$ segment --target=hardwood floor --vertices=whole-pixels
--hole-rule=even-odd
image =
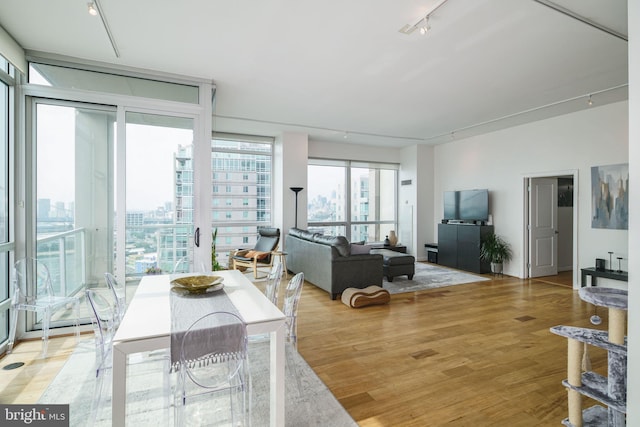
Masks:
[[[337,300],[331,301],[327,293],[308,283],[304,287],[299,308],[298,350],[361,427],[395,426],[557,426],[567,415],[567,394],[561,382],[566,376],[567,340],[549,332],[550,327],[561,324],[588,327],[593,307],[581,300],[563,276],[524,280],[508,277],[496,278],[489,275],[489,281],[404,294],[392,295],[389,305],[351,309]],[[2,367],[15,360],[28,362],[24,367],[11,371],[0,370],[0,403],[34,403],[58,371],[75,343],[74,337],[54,338],[50,345],[51,359],[37,359],[40,341],[22,342],[13,354],[0,359]],[[590,347],[593,370],[606,375],[606,352]],[[605,310],[598,310],[604,322],[597,328],[606,329],[607,319]],[[594,403],[585,401],[585,408]]]
[[[482,426],[557,426],[567,415],[567,394],[561,382],[566,376],[567,340],[549,333],[549,327],[562,324],[588,327],[593,308],[581,300],[576,292],[563,285],[562,277],[556,285],[549,277],[543,280],[522,280],[505,277],[489,281],[392,296],[390,305],[351,309],[337,301],[330,301],[326,294],[313,286],[305,286],[299,323],[299,351],[358,423],[362,426],[435,426],[439,425]],[[606,374],[606,353],[593,348],[591,355],[594,370]]]

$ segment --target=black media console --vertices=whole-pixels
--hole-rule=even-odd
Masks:
[[[490,263],[480,260],[480,250],[481,242],[484,237],[493,233],[494,229],[492,225],[480,225],[461,223],[439,223],[438,228],[438,264],[462,270],[478,273],[490,273]]]

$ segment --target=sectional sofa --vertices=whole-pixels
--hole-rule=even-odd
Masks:
[[[294,273],[303,272],[305,276],[305,280],[326,291],[333,300],[346,289],[351,287],[362,288],[373,285],[381,286],[383,279],[383,256],[378,254],[352,254],[350,242],[343,236],[327,236],[296,228],[291,228],[285,238],[285,250],[287,254],[286,262],[288,270]]]

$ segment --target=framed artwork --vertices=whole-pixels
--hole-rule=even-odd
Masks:
[[[628,164],[623,164],[600,166],[595,166],[591,168],[592,200],[592,228],[619,229],[624,230],[628,230],[629,192],[629,169]]]

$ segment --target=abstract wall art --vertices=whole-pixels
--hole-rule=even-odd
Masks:
[[[592,198],[592,228],[598,228],[628,230],[629,195],[629,169],[628,164],[618,164],[616,165],[595,166],[591,168]]]

